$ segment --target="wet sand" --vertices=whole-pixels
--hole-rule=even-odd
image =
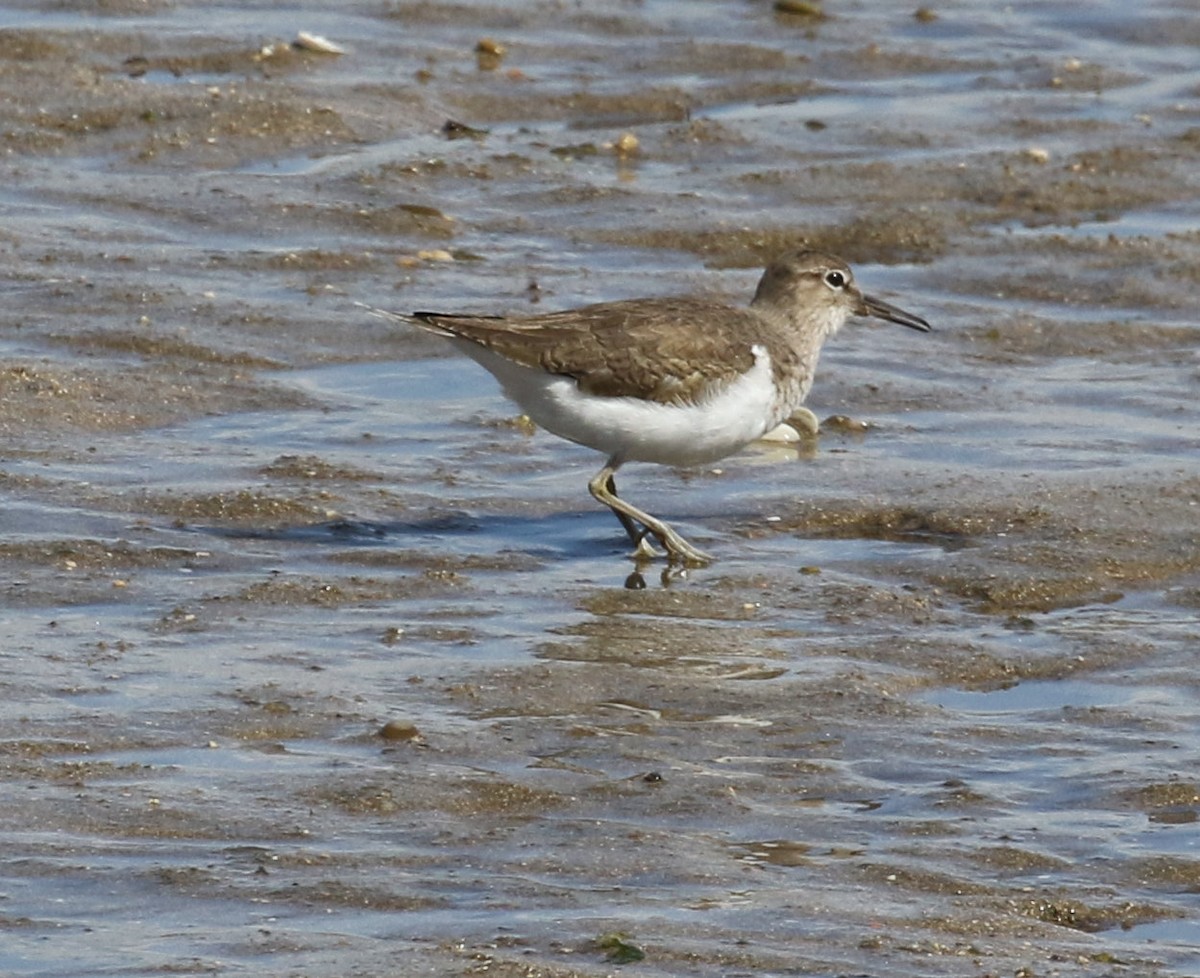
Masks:
[[[1079,11],[1068,3],[908,12],[875,2],[804,17],[757,4],[345,4],[329,9],[130,3],[10,6],[0,52],[0,255],[6,303],[0,322],[0,552],[6,663],[0,719],[0,972],[16,974],[695,974],[1188,976],[1199,969],[1200,489],[1197,333],[1199,33],[1186,3]],[[931,319],[933,335],[853,322],[828,347],[809,406],[825,421],[818,440],[755,447],[706,471],[630,467],[621,487],[720,559],[683,577],[629,561],[621,529],[585,492],[599,458],[523,425],[487,376],[428,337],[370,318],[356,305],[510,312],[689,290],[747,299],[765,259],[804,243],[852,260],[865,287]],[[346,47],[335,56],[293,46],[297,25]]]

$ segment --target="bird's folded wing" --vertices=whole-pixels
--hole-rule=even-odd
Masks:
[[[415,313],[418,324],[432,331],[477,343],[516,363],[575,379],[584,392],[600,396],[631,396],[667,404],[690,404],[736,379],[754,366],[758,320],[750,310],[692,298],[615,301],[567,311],[520,318],[511,318]]]

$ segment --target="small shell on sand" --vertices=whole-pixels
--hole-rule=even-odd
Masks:
[[[295,47],[307,51],[335,55],[345,54],[345,49],[323,36],[301,31],[293,42]]]

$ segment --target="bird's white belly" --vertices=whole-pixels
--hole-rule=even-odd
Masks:
[[[734,452],[774,427],[781,419],[781,406],[773,383],[770,359],[764,348],[755,347],[755,366],[730,385],[696,403],[673,405],[627,397],[584,394],[574,380],[517,364],[475,344],[461,341],[454,344],[497,376],[505,391],[534,422],[554,434],[602,452],[620,462],[643,461],[682,466],[712,462]]]

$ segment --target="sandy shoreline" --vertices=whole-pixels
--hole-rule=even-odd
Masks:
[[[1199,86],[1184,5],[1079,25],[1061,7],[922,21],[870,4],[812,24],[759,6],[351,4],[333,12],[124,3],[89,19],[31,3],[2,31],[0,409],[5,698],[0,724],[5,843],[0,971],[43,974],[180,972],[610,974],[614,931],[647,954],[629,974],[1187,974],[1195,965],[1197,682],[1193,670],[1200,588],[1195,209]],[[584,490],[592,455],[521,426],[487,377],[425,337],[374,321],[354,305],[510,310],[687,291],[746,297],[765,258],[800,242],[844,254],[867,287],[931,319],[932,337],[853,324],[829,348],[809,406],[867,424],[826,427],[815,449],[762,449],[691,474],[631,467],[632,486],[720,561],[665,588],[652,567],[634,592],[619,529]],[[349,49],[338,58],[291,47],[298,18]],[[498,65],[479,65],[476,42],[504,42]],[[449,119],[480,131],[450,140]],[[413,735],[379,737],[388,719]]]

